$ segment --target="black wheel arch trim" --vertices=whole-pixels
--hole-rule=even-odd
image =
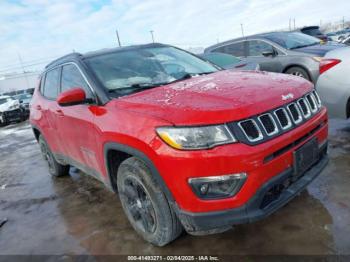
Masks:
[[[122,144],[114,142],[108,142],[104,144],[104,158],[107,172],[109,181],[111,188],[113,188],[112,181],[111,172],[110,167],[108,161],[108,152],[111,150],[116,150],[130,155],[138,158],[144,162],[150,170],[151,173],[161,188],[163,192],[166,196],[168,201],[174,204],[175,202],[174,198],[172,194],[166,184],[155,165],[154,164],[146,154],[139,150],[129,146]]]

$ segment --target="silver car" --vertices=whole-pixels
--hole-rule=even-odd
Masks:
[[[291,74],[305,78],[315,83],[319,75],[319,62],[328,51],[341,47],[346,45],[335,43],[331,43],[321,44],[319,39],[313,37],[299,32],[273,32],[271,33],[265,33],[227,41],[207,48],[205,49],[204,53],[211,53],[216,52],[230,54],[243,59],[249,62],[258,63],[262,71],[266,71]]]
[[[327,53],[323,61],[321,62],[320,67],[321,74],[316,84],[316,88],[320,97],[322,101],[328,109],[329,117],[337,118],[341,118],[345,119],[350,118],[350,77],[349,73],[350,63],[350,47],[339,49]]]

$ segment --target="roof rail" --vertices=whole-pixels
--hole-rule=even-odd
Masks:
[[[62,60],[64,60],[70,58],[78,58],[82,56],[82,54],[75,52],[73,53],[71,53],[58,58],[59,59],[54,60],[47,65],[46,64],[45,69],[49,69],[48,68],[53,66],[57,64]]]

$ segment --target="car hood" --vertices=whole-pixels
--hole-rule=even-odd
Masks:
[[[223,123],[246,118],[272,109],[280,106],[288,102],[283,100],[281,97],[291,93],[295,99],[303,95],[312,89],[313,85],[309,82],[301,78],[289,75],[256,71],[238,71],[226,70],[207,75],[196,77],[183,81],[154,88],[117,99],[111,100],[117,108],[134,111],[142,114],[146,114],[163,119],[170,122],[175,125],[203,125],[208,124]]]
[[[293,51],[306,53],[311,54],[318,56],[323,56],[328,52],[335,49],[343,47],[347,46],[346,45],[338,43],[327,43],[325,44],[315,45],[307,47],[295,49]]]
[[[11,106],[18,105],[19,107],[19,101],[17,100],[12,100],[10,101],[9,101],[0,105],[0,112],[2,112],[9,111]]]

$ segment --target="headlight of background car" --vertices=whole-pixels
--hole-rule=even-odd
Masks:
[[[213,126],[193,127],[161,127],[156,130],[158,134],[164,142],[174,148],[178,149],[189,150],[204,149],[208,149],[218,145],[226,144],[236,142],[236,140],[233,136],[228,129],[226,125],[217,125]]]

